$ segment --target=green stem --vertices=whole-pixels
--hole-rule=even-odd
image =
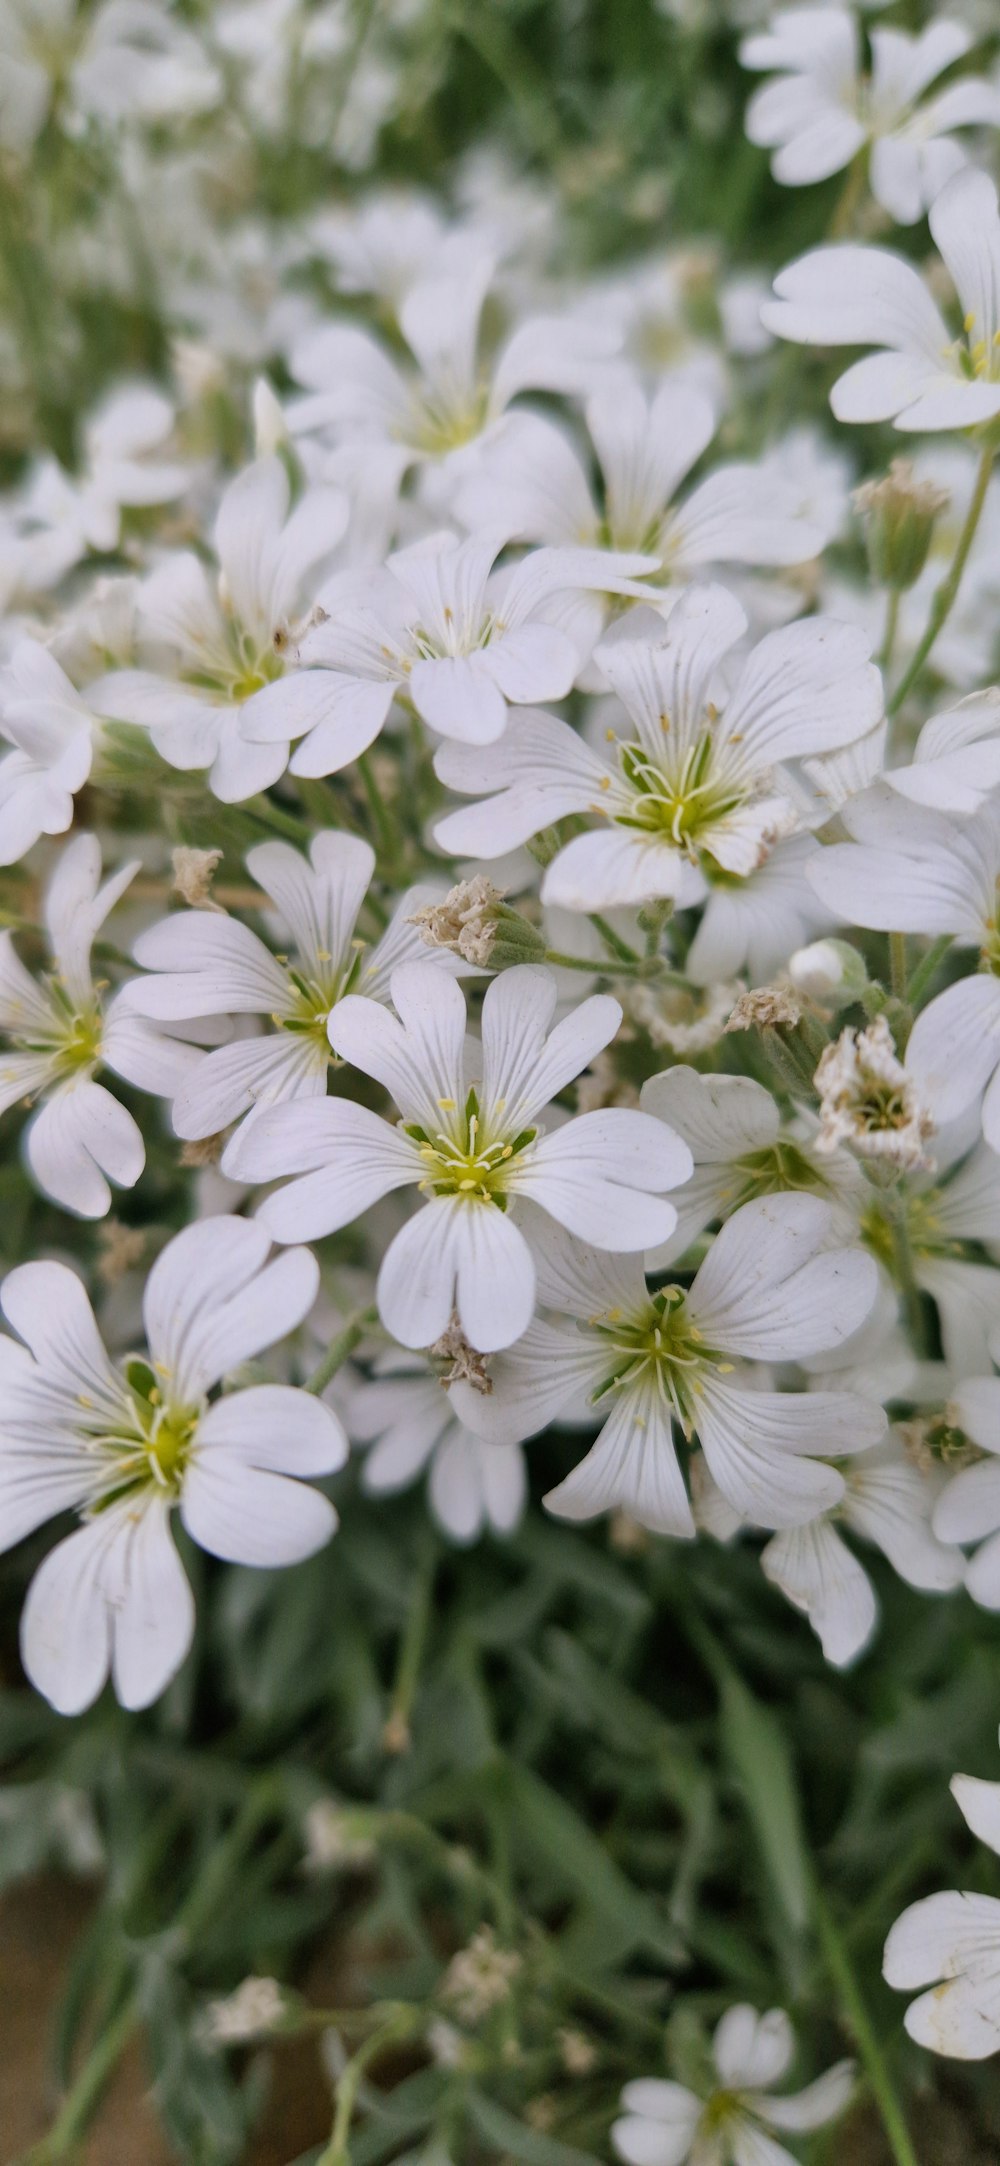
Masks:
[[[896,714],[923,668],[954,604],[984,506],[996,455],[992,448],[987,448],[981,455],[974,491],[958,541],[950,569],[934,595],[926,628],[906,670],[887,705],[887,713],[890,717]]]
[[[907,960],[905,934],[892,931],[889,936],[890,968],[890,978],[892,993],[901,1003],[905,1003],[907,996],[908,965]]]
[[[130,1993],[95,2044],[66,2097],[50,2132],[25,2158],[24,2166],[47,2166],[72,2154],[84,2134],[109,2080],[136,2027],[138,2018],[134,1997]]]
[[[878,659],[882,671],[888,671],[893,657],[898,627],[901,592],[900,588],[892,587],[887,592],[885,621],[882,644]]]
[[[952,934],[943,934],[935,940],[915,968],[908,989],[908,1000],[911,1007],[916,1007],[931,982],[940,964],[952,943]]]
[[[910,1236],[905,1214],[905,1204],[901,1198],[892,1220],[892,1235],[896,1274],[903,1297],[905,1311],[911,1335],[918,1353],[924,1353],[924,1319],[920,1290],[916,1280]]]
[[[358,756],[357,767],[362,782],[376,832],[379,855],[391,866],[395,861],[398,851],[398,841],[393,820],[384,801],[367,755]]]
[[[876,2035],[844,1942],[820,1891],[815,1889],[814,1900],[816,1924],[830,1976],[839,1993],[844,2014],[849,2023],[857,2044],[871,2093],[878,2107],[889,2146],[896,2166],[920,2166],[881,2045]]]
[[[391,1707],[383,1735],[386,1744],[395,1750],[408,1749],[410,1736],[409,1720],[416,1693],[432,1610],[433,1585],[437,1566],[437,1548],[433,1538],[429,1536],[416,1568],[414,1586],[401,1639]]]
[[[248,800],[241,809],[275,832],[299,844],[310,839],[310,831],[306,823],[276,805],[266,795],[260,794]]]
[[[332,1340],[323,1357],[307,1380],[304,1388],[312,1394],[321,1394],[337,1372],[354,1351],[368,1329],[378,1321],[378,1310],[373,1305],[360,1311],[350,1318],[340,1333]]]
[[[396,2006],[380,2029],[364,2042],[346,2065],[337,2083],[335,2116],[329,2141],[315,2162],[315,2166],[350,2166],[349,2134],[361,2082],[369,2066],[386,2048],[411,2036],[420,2021],[425,2020],[424,2011],[407,2006]]]
[[[829,223],[827,234],[829,240],[843,239],[851,234],[855,220],[855,214],[863,197],[867,181],[869,156],[867,143],[855,156],[848,168],[844,183]]]
[[[590,913],[590,920],[608,950],[624,963],[634,964],[640,960],[636,951],[618,935],[603,916],[596,913]]]

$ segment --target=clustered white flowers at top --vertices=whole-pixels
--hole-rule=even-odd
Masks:
[[[1000,1611],[1000,722],[999,649],[1000,221],[994,177],[1000,95],[962,22],[867,26],[847,4],[741,11],[749,136],[788,187],[846,177],[824,241],[778,272],[681,248],[588,274],[556,194],[465,170],[448,201],[366,188],[308,219],[212,214],[199,156],[164,144],[172,118],[221,112],[234,81],[257,139],[323,146],[359,173],[393,114],[410,14],[356,34],[320,9],[216,9],[211,34],[155,0],[0,4],[0,147],[12,167],[108,130],[135,230],[109,261],[127,299],[136,258],[157,281],[159,372],[103,383],[72,442],[24,464],[0,499],[0,1096],[27,1233],[0,1291],[0,1548],[74,1514],[34,1573],[21,1624],[26,1673],[60,1713],[89,1706],[108,1680],[127,1709],[154,1702],[189,1655],[195,1605],[170,1522],[219,1560],[288,1567],[321,1549],[343,1517],[422,1481],[435,1544],[521,1543],[534,1512],[668,1542],[711,1541],[720,1585],[738,1543],[752,1559],[757,1594],[818,1663],[864,1659],[888,1579]],[[649,2074],[626,2086],[613,2146],[633,2166],[788,2166],[782,2137],[821,2128],[848,2100],[847,2063],[789,2096],[790,2023],[739,2004],[721,2019],[707,2093]],[[889,1983],[918,1990],[906,2027],[933,2051],[971,2057],[1000,2049],[998,1904],[983,1896],[933,1895],[904,1913],[885,1951]],[[84,1220],[144,1260],[142,1345],[90,1305]],[[858,350],[812,425],[777,342]],[[969,1827],[1000,1850],[1000,1786],[955,1777]],[[887,425],[950,442],[893,465]],[[332,1287],[342,1271],[361,1289],[346,1325]]]

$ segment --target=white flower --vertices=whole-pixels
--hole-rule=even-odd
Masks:
[[[875,28],[870,34],[872,64],[870,76],[862,72],[857,21],[847,9],[835,6],[796,7],[775,14],[767,31],[744,40],[739,59],[747,69],[777,72],[749,101],[745,128],[752,142],[777,150],[771,168],[777,181],[795,186],[824,179],[848,165],[866,144],[871,144],[870,181],[875,197],[899,223],[914,224],[965,160],[950,134],[953,128],[1000,121],[1000,96],[990,83],[977,77],[963,78],[928,100],[924,94],[935,80],[968,52],[974,40],[965,28],[940,16],[915,36],[898,29]]]
[[[440,779],[465,793],[495,792],[475,808],[449,814],[436,826],[436,840],[447,850],[493,857],[522,843],[545,827],[571,814],[595,816],[605,823],[565,844],[544,873],[542,900],[585,911],[678,896],[688,866],[728,889],[756,871],[797,822],[796,806],[779,764],[848,743],[873,726],[881,712],[881,681],[859,629],[816,617],[769,634],[743,663],[728,699],[719,680],[719,664],[747,629],[743,609],[722,587],[688,589],[666,619],[656,643],[638,635],[606,640],[596,658],[626,711],[626,722],[607,729],[605,745],[596,751],[563,720],[537,712],[516,719],[495,752],[443,746],[435,759]],[[714,954],[707,968],[696,954],[689,968],[697,983],[735,972],[746,949],[724,966]]]
[[[621,341],[616,328],[579,312],[529,318],[518,325],[485,368],[480,352],[480,317],[496,268],[492,252],[474,246],[443,243],[438,264],[410,283],[399,305],[398,325],[416,365],[400,367],[368,332],[352,324],[332,321],[306,334],[292,349],[289,369],[305,394],[288,405],[288,422],[294,435],[320,433],[338,441],[346,437],[374,442],[390,440],[401,449],[400,480],[408,465],[433,465],[463,453],[496,424],[512,401],[526,390],[584,395],[600,381]]]
[[[639,2079],[624,2086],[621,2101],[626,2113],[612,2125],[612,2139],[617,2155],[633,2166],[725,2166],[796,2166],[792,2156],[769,2132],[803,2133],[822,2127],[844,2110],[854,2085],[854,2063],[841,2061],[800,2093],[771,2096],[772,2087],[786,2075],[794,2053],[794,2036],[787,2014],[776,2008],[763,2015],[742,2003],[728,2010],[715,2031],[712,2052],[719,2084],[705,2099],[678,2083],[656,2078]]]
[[[779,1109],[769,1090],[749,1077],[720,1074],[702,1075],[689,1066],[675,1066],[647,1079],[641,1088],[641,1108],[661,1119],[690,1146],[695,1173],[677,1193],[678,1228],[662,1258],[656,1252],[647,1257],[648,1269],[672,1261],[705,1226],[759,1196],[791,1191],[813,1192],[830,1205],[840,1205],[838,1223],[848,1217],[842,1198],[857,1198],[858,1180],[850,1166],[824,1164],[816,1155],[816,1140],[807,1133],[784,1130]]]
[[[15,748],[0,760],[0,864],[13,864],[22,858],[42,834],[53,835],[65,832],[73,822],[73,797],[89,778],[99,723],[56,660],[37,640],[19,640],[0,679],[0,731]]]
[[[122,509],[163,505],[180,496],[191,482],[191,467],[168,454],[175,417],[171,402],[154,387],[138,383],[125,385],[112,392],[88,419],[83,436],[83,459],[79,477],[71,476],[53,460],[45,460],[33,472],[23,502],[24,516],[37,526],[74,536],[77,557],[88,551],[110,552],[119,545]]]
[[[208,769],[211,789],[226,802],[237,801],[271,785],[285,769],[288,739],[296,733],[303,679],[284,670],[293,627],[306,601],[306,581],[325,567],[342,536],[347,518],[346,500],[338,489],[312,489],[290,511],[290,487],[283,461],[273,456],[255,461],[225,491],[214,527],[214,546],[219,568],[214,580],[198,558],[186,552],[166,559],[149,577],[139,594],[139,632],[154,667],[115,672],[90,687],[89,696],[103,713],[147,727],[159,754],[177,769]],[[279,742],[253,742],[240,726],[262,704],[270,721],[280,717]]]
[[[965,1584],[972,1598],[987,1610],[1000,1609],[1000,1465],[1000,1378],[985,1375],[964,1378],[953,1392],[946,1419],[985,1455],[978,1463],[964,1467],[951,1477],[937,1504],[934,1517],[935,1532],[943,1541],[980,1544],[966,1569]]]
[[[260,1110],[227,1147],[222,1169],[235,1179],[266,1181],[282,1175],[298,1176],[261,1206],[261,1219],[277,1240],[315,1239],[344,1226],[390,1191],[416,1185],[428,1199],[392,1240],[378,1273],[377,1298],[385,1328],[406,1347],[427,1347],[444,1333],[456,1308],[464,1336],[480,1353],[511,1344],[528,1325],[534,1308],[535,1274],[530,1250],[509,1206],[530,1199],[582,1237],[609,1249],[640,1250],[668,1237],[677,1214],[661,1193],[686,1178],[692,1164],[686,1147],[650,1116],[624,1109],[595,1111],[543,1132],[542,1110],[613,1036],[622,1018],[619,1004],[608,996],[592,996],[550,1029],[557,998],[556,980],[543,967],[512,967],[491,983],[483,1002],[481,1047],[467,1043],[465,1004],[457,984],[430,961],[396,968],[389,987],[395,1012],[352,996],[336,1005],[328,1027],[335,1052],[383,1084],[402,1116],[395,1127],[359,1103],[334,1098]]]
[[[804,1526],[776,1533],[761,1554],[762,1570],[794,1606],[805,1612],[828,1661],[840,1668],[852,1662],[867,1644],[876,1626],[878,1606],[869,1576],[841,1535],[841,1524],[882,1551],[903,1581],[926,1592],[949,1592],[961,1584],[964,1568],[961,1551],[932,1532],[930,1523],[942,1476],[925,1474],[908,1455],[897,1432],[883,1444],[859,1453],[843,1469],[845,1492],[837,1508]]]
[[[586,463],[563,431],[538,415],[517,411],[500,428],[457,498],[457,510],[472,529],[500,533],[507,539],[566,546],[586,545],[645,552],[660,560],[660,576],[681,580],[696,576],[711,564],[796,565],[818,554],[824,539],[821,528],[804,517],[800,491],[792,478],[782,478],[775,459],[763,489],[763,469],[748,463],[719,465],[677,506],[676,491],[716,435],[717,419],[711,400],[696,386],[668,378],[649,402],[637,381],[622,371],[622,377],[587,403],[587,423],[603,476],[603,510],[594,502]]]
[[[735,1511],[759,1526],[786,1527],[805,1523],[844,1497],[844,1476],[827,1463],[878,1441],[886,1427],[882,1410],[849,1393],[783,1393],[757,1388],[757,1378],[737,1363],[796,1359],[840,1343],[862,1323],[875,1298],[877,1276],[873,1261],[856,1248],[834,1249],[830,1209],[813,1195],[781,1194],[746,1203],[722,1227],[689,1290],[674,1282],[649,1292],[639,1258],[609,1258],[552,1233],[534,1232],[540,1302],[571,1322],[535,1319],[517,1344],[490,1364],[493,1392],[485,1398],[456,1383],[451,1392],[463,1419],[484,1436],[530,1436],[555,1419],[605,1420],[591,1452],[544,1501],[557,1515],[582,1520],[616,1508],[656,1532],[689,1539],[696,1529],[676,1446],[699,1442],[715,1484]]]
[[[945,2057],[979,2061],[1000,2051],[1000,1900],[972,1892],[938,1892],[910,1906],[893,1925],[885,1946],[883,1972],[888,1984],[901,1992],[929,1986],[907,2009],[903,2020],[908,2034],[920,2045]],[[956,1774],[949,1787],[972,1833],[1000,1855],[1000,1784]]]
[[[84,13],[71,0],[8,0],[0,12],[0,64],[6,82],[0,109],[0,142],[20,153],[27,152],[44,125],[53,97],[59,95],[61,112],[72,128],[77,116],[91,116],[107,122],[167,119],[196,112],[215,102],[220,82],[198,39],[168,7],[151,0],[108,0],[95,11]]]
[[[174,1026],[222,1015],[262,1018],[253,1033],[207,1051],[182,1081],[171,1110],[176,1134],[191,1141],[217,1134],[257,1106],[325,1095],[332,1056],[327,1024],[335,1004],[350,992],[388,1002],[390,974],[399,963],[427,953],[418,930],[408,922],[415,909],[440,892],[419,887],[403,895],[384,934],[371,948],[354,932],[376,864],[370,844],[338,830],[314,835],[307,860],[293,846],[277,840],[256,845],[246,856],[247,869],[279,912],[280,940],[290,933],[291,952],[274,953],[256,933],[231,915],[195,909],[170,915],[141,934],[134,948],[135,960],[153,975],[131,981],[120,997],[126,1011]],[[450,975],[462,970],[460,961],[442,953],[434,963]]]
[[[528,1493],[521,1442],[485,1442],[460,1421],[438,1374],[430,1363],[391,1354],[376,1361],[374,1380],[360,1384],[346,1410],[346,1426],[352,1442],[366,1446],[361,1485],[370,1494],[392,1494],[410,1486],[425,1470],[428,1474],[428,1499],[432,1514],[444,1533],[460,1545],[472,1542],[488,1529],[501,1536],[509,1533],[520,1523]]]
[[[995,186],[984,173],[966,169],[949,181],[929,212],[932,234],[957,289],[963,317],[962,333],[952,334],[915,266],[890,252],[851,244],[819,248],[781,272],[775,282],[775,299],[762,305],[763,322],[778,335],[811,345],[874,345],[882,350],[854,364],[834,385],[830,402],[837,419],[846,422],[892,421],[906,431],[968,429],[1000,414],[1000,219]]]
[[[331,1504],[311,1487],[285,1477],[327,1473],[344,1463],[347,1442],[331,1410],[305,1392],[282,1386],[261,1385],[208,1402],[213,1385],[300,1324],[315,1298],[319,1271],[309,1252],[298,1248],[268,1263],[269,1238],[259,1225],[220,1216],[188,1227],[168,1244],[147,1277],[143,1307],[148,1354],[116,1367],[105,1352],[85,1291],[73,1271],[55,1262],[31,1262],[9,1273],[0,1290],[0,1306],[20,1340],[0,1339],[4,1416],[0,1461],[4,1546],[9,1546],[66,1509],[77,1512],[82,1524],[52,1550],[34,1577],[22,1620],[22,1657],[31,1680],[62,1713],[78,1713],[95,1699],[111,1669],[118,1697],[127,1708],[147,1705],[161,1693],[187,1653],[193,1630],[193,1599],[169,1532],[174,1507],[192,1539],[215,1556],[268,1568],[297,1561],[322,1546],[337,1525]]]
[[[29,1169],[38,1186],[64,1208],[84,1217],[102,1217],[111,1205],[108,1178],[118,1186],[133,1187],[146,1162],[142,1135],[133,1117],[94,1076],[101,1067],[156,1095],[171,1096],[199,1055],[194,1048],[161,1034],[124,1010],[120,995],[104,1006],[102,983],[93,980],[90,957],[95,935],[139,868],[137,860],[123,866],[100,887],[101,859],[97,838],[81,834],[64,848],[46,895],[45,919],[52,955],[52,971],[36,981],[19,960],[9,932],[0,932],[0,1028],[12,1046],[0,1055],[0,1112],[40,1097],[42,1102],[25,1131],[24,1145]]]
[[[884,779],[889,785],[910,800],[937,810],[961,814],[976,812],[1000,784],[1000,688],[993,686],[970,694],[947,711],[933,716],[920,729],[909,765],[887,770]]]
[[[881,930],[955,936],[960,944],[979,948],[980,969],[950,986],[919,1013],[906,1049],[905,1066],[938,1127],[959,1118],[984,1094],[982,1117],[985,1139],[1000,1151],[1000,1081],[993,1080],[1000,1065],[1000,807],[990,803],[962,823],[877,786],[844,810],[843,818],[855,840],[821,850],[809,868],[812,885],[829,907],[855,924]]]
[[[551,616],[559,603],[588,589],[635,592],[632,576],[650,569],[650,558],[584,549],[534,551],[513,568],[491,570],[500,546],[495,535],[462,540],[442,531],[390,556],[384,569],[339,577],[320,593],[316,620],[297,646],[298,673],[276,696],[260,697],[243,718],[244,734],[255,746],[304,737],[290,763],[292,773],[318,777],[339,770],[368,748],[379,733],[395,699],[405,699],[428,726],[443,736],[477,744],[491,743],[506,730],[511,705],[561,698],[569,693],[601,623],[588,624],[583,646],[573,635],[575,620],[566,629]]]

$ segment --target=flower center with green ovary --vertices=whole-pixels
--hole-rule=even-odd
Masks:
[[[92,1069],[99,1063],[102,1043],[102,1018],[97,1007],[86,1011],[70,1014],[67,1018],[64,1033],[52,1051],[53,1063],[57,1073],[64,1076],[79,1074]]]
[[[96,1513],[153,1488],[173,1499],[179,1496],[202,1409],[164,1404],[158,1375],[145,1358],[133,1358],[126,1363],[127,1390],[123,1394],[121,1426],[94,1435],[89,1446],[102,1460],[101,1490],[91,1510]]]
[[[652,1295],[647,1312],[625,1324],[611,1318],[596,1325],[597,1332],[608,1341],[612,1365],[592,1398],[595,1404],[612,1390],[635,1386],[641,1381],[654,1381],[688,1437],[697,1426],[696,1403],[700,1377],[708,1366],[724,1370],[730,1366],[717,1351],[707,1347],[688,1313],[684,1289],[672,1285]]]
[[[313,1041],[331,1062],[335,1059],[329,1043],[327,1027],[331,1010],[354,986],[359,974],[364,943],[357,943],[350,963],[345,972],[311,978],[292,967],[287,968],[291,999],[288,1011],[274,1014],[272,1019],[278,1028]]]
[[[470,1091],[462,1113],[448,1101],[438,1101],[445,1116],[453,1115],[448,1127],[432,1133],[418,1124],[403,1123],[404,1132],[416,1143],[425,1170],[420,1185],[427,1192],[440,1196],[460,1196],[506,1208],[505,1186],[513,1163],[536,1139],[537,1130],[530,1127],[514,1135],[490,1135],[482,1121],[475,1090]]]
[[[417,402],[410,424],[402,432],[402,439],[430,456],[441,456],[472,441],[482,431],[487,415],[488,392],[485,386],[471,393],[466,390],[449,399],[447,393],[430,394]]]
[[[733,1163],[734,1196],[738,1193],[741,1202],[752,1196],[768,1195],[788,1191],[823,1192],[829,1187],[823,1174],[795,1142],[783,1138],[756,1151],[746,1153]]]
[[[1000,375],[1000,331],[995,332],[991,339],[973,336],[976,330],[976,318],[970,315],[964,321],[965,341],[958,340],[953,348],[960,373],[970,381],[995,381]]]
[[[699,839],[742,804],[745,794],[728,778],[715,773],[714,747],[710,731],[705,731],[673,771],[653,761],[643,746],[630,742],[619,747],[622,776],[630,795],[629,810],[615,814],[617,822],[661,838],[696,856]],[[669,717],[663,717],[665,737],[669,729]]]

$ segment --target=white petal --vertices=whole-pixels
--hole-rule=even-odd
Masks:
[[[300,1323],[315,1299],[319,1268],[307,1249],[294,1249],[268,1263],[269,1237],[260,1223],[221,1215],[184,1228],[161,1253],[147,1278],[143,1306],[148,1343],[155,1363],[175,1403],[196,1403],[220,1377],[275,1343]]]
[[[337,1004],[329,1019],[330,1044],[340,1056],[376,1079],[391,1094],[405,1119],[422,1125],[431,1136],[441,1128],[442,1108],[463,1107],[466,1099],[464,1064],[466,1009],[459,987],[428,960],[400,965],[390,980],[395,1017],[378,1003],[352,994]]]
[[[677,1220],[673,1205],[660,1199],[660,1193],[686,1179],[692,1167],[688,1148],[661,1123],[640,1112],[614,1108],[581,1115],[540,1139],[508,1181],[508,1189],[530,1199],[582,1240],[599,1247],[625,1251],[651,1248],[668,1238]]]
[[[681,852],[660,838],[647,836],[633,829],[613,828],[576,836],[560,850],[544,874],[541,890],[542,902],[567,909],[591,911],[638,905],[651,901],[677,898],[683,878],[684,862]]]
[[[761,1565],[766,1577],[808,1618],[828,1661],[839,1667],[850,1664],[866,1645],[874,1629],[877,1615],[876,1599],[869,1578],[828,1520],[821,1519],[776,1534],[761,1553]]]
[[[602,1430],[587,1455],[544,1499],[546,1507],[560,1517],[583,1521],[618,1507],[652,1531],[677,1538],[694,1538],[695,1524],[673,1440],[670,1418],[653,1381],[622,1389],[612,1405]]]
[[[482,1009],[483,1078],[482,1099],[484,1121],[501,1120],[511,1134],[522,1130],[612,1040],[623,1018],[620,1003],[609,995],[592,995],[550,1029],[559,990],[551,970],[526,964],[505,970],[488,987]]]
[[[790,2066],[794,2049],[794,2036],[788,2016],[783,2010],[775,2008],[762,2015],[746,2003],[728,2009],[717,2027],[713,2041],[713,2056],[720,2079],[725,2086],[740,2089],[767,2089],[780,2080]]]
[[[800,2092],[783,2097],[754,2100],[754,2111],[776,2129],[792,2131],[810,2131],[823,2126],[841,2113],[849,2102],[856,2083],[856,2063],[846,2058],[832,2067]]]
[[[958,1117],[978,1097],[1000,1064],[1000,984],[991,976],[978,975],[958,981],[929,1004],[918,1017],[907,1046],[905,1064],[940,1125]]]
[[[286,1175],[302,1175],[265,1201],[260,1213],[261,1224],[280,1242],[319,1238],[345,1225],[385,1195],[422,1177],[423,1165],[410,1141],[364,1106],[346,1099],[320,1098],[259,1109],[231,1140],[223,1156],[222,1171],[235,1181],[268,1181]]]
[[[24,1146],[30,1169],[39,1186],[66,1209],[84,1217],[99,1218],[108,1211],[112,1198],[105,1174],[120,1187],[133,1187],[144,1167],[145,1153],[141,1132],[132,1117],[103,1086],[83,1078],[55,1092],[35,1115],[25,1133]]]
[[[484,1353],[509,1345],[525,1330],[534,1309],[535,1269],[525,1240],[508,1216],[492,1205],[478,1204],[462,1198],[432,1198],[394,1238],[378,1272],[377,1299],[385,1327],[405,1346],[427,1347],[444,1332],[455,1307],[469,1342]]]
[[[730,1352],[780,1360],[814,1353],[841,1343],[865,1320],[877,1293],[877,1273],[873,1260],[858,1249],[833,1250],[827,1247],[831,1224],[828,1206],[805,1193],[758,1198],[742,1206],[719,1232],[690,1292],[688,1307],[706,1342]]]

